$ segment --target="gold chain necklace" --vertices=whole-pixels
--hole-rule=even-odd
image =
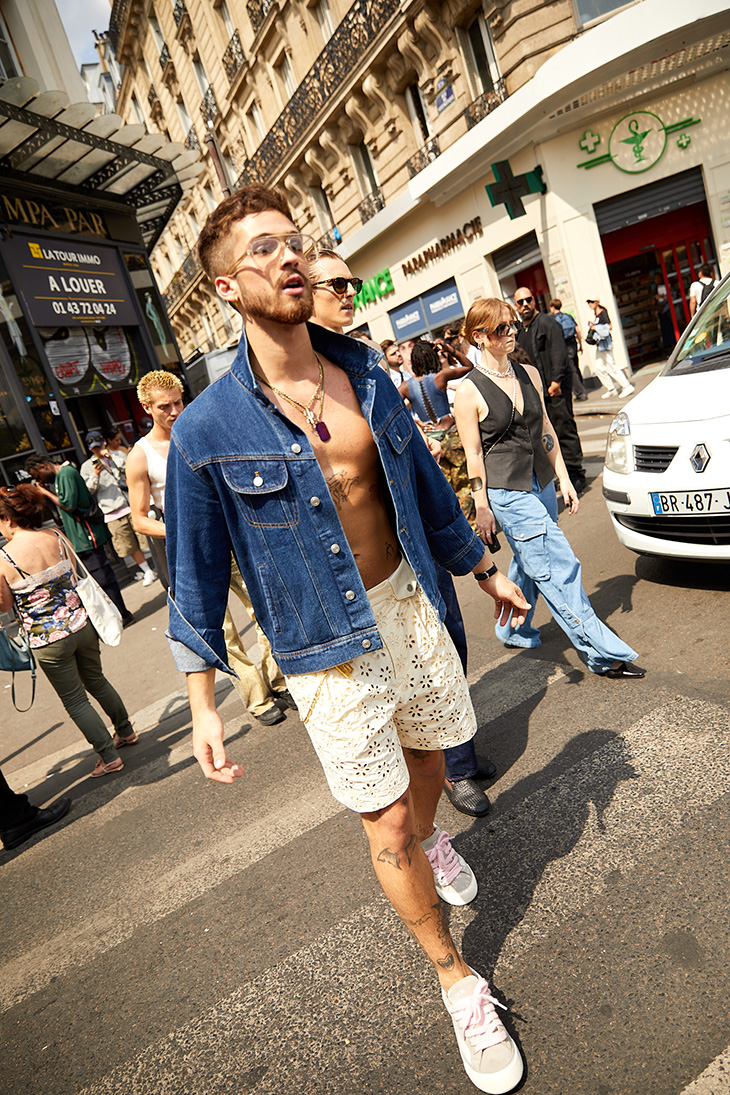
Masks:
[[[325,379],[323,366],[320,358],[316,351],[313,351],[319,367],[319,382],[309,402],[306,406],[293,398],[266,380],[254,371],[254,375],[259,382],[267,386],[281,398],[299,410],[304,416],[312,430],[316,432],[321,441],[325,442],[331,439],[331,435],[326,425],[322,420],[325,392]],[[315,414],[314,407],[319,398],[319,411]]]

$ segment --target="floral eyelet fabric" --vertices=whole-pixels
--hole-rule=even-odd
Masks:
[[[24,629],[29,638],[30,648],[38,648],[56,642],[80,630],[85,626],[88,616],[74,587],[75,578],[70,560],[63,560],[50,568],[28,577],[11,586]]]

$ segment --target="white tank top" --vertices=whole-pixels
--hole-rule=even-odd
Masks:
[[[148,439],[143,437],[139,439],[135,446],[141,448],[145,455],[147,464],[152,503],[164,513],[164,504],[167,460],[159,453]]]

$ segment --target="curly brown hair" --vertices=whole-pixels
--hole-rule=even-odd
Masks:
[[[229,235],[231,226],[251,214],[273,210],[281,213],[294,223],[288,201],[282,192],[260,183],[253,183],[243,187],[224,200],[209,214],[198,240],[198,256],[201,266],[211,281],[229,271],[233,259],[230,253]]]
[[[37,487],[31,484],[20,484],[15,487],[0,487],[0,518],[11,521],[21,529],[39,529],[44,522],[45,497]]]

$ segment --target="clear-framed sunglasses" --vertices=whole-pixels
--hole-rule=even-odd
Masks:
[[[250,255],[257,263],[261,264],[278,258],[282,248],[286,248],[310,262],[316,261],[319,254],[318,246],[315,240],[309,235],[300,233],[288,233],[279,235],[264,235],[254,238],[248,247],[239,258],[235,269],[226,276],[233,277],[239,272],[243,259]]]

